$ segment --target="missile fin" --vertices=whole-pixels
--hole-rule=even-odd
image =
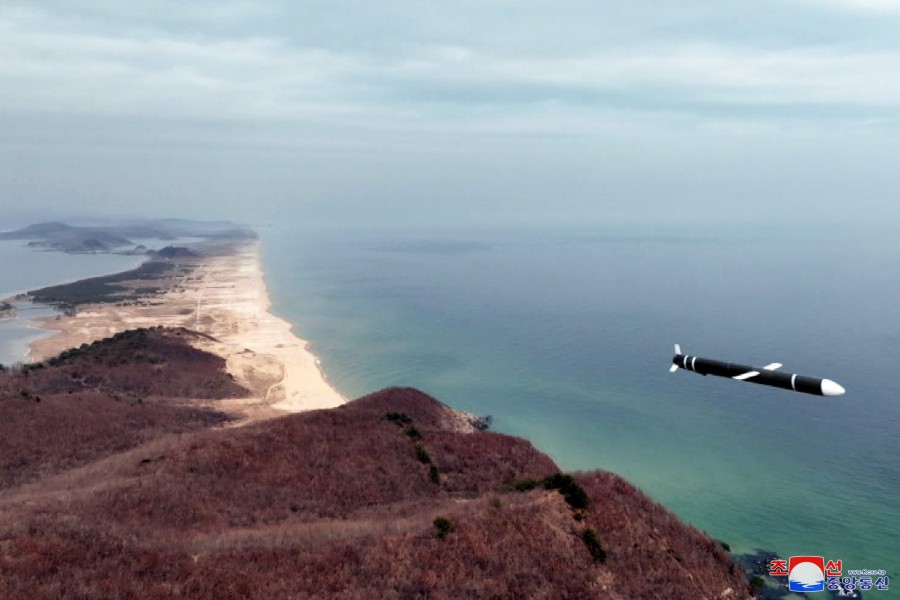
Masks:
[[[682,354],[680,346],[681,345],[676,343],[674,346],[676,355],[680,355]]]
[[[734,379],[743,381],[750,378],[754,377],[760,374],[759,371],[751,371],[732,377]]]
[[[674,373],[675,372],[679,369],[678,365],[674,364],[672,364],[669,370],[670,373]]]
[[[773,371],[783,366],[783,365],[784,364],[775,362],[776,363],[771,363],[763,367],[764,370],[768,370]]]

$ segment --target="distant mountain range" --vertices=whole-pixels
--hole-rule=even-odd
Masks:
[[[130,246],[132,252],[141,253],[146,250],[140,243],[132,240],[156,240],[171,241],[187,237],[230,239],[254,239],[256,235],[251,229],[226,221],[210,222],[165,219],[84,226],[75,226],[56,221],[33,224],[17,230],[0,233],[0,240],[26,240],[29,247],[57,250],[69,253],[93,253],[126,252]]]

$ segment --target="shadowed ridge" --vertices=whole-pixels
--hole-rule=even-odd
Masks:
[[[439,429],[446,415],[454,412],[430,396],[409,388],[380,391],[338,408],[293,414],[231,430],[207,432],[196,436],[161,459],[143,462],[134,459],[133,468],[120,474],[126,478],[141,477],[119,495],[100,499],[100,513],[112,519],[136,520],[159,529],[173,528],[206,530],[296,520],[308,521],[384,514],[390,504],[423,505],[436,499],[471,498],[511,484],[519,477],[541,477],[559,470],[548,457],[536,451],[527,440],[491,433],[460,434]],[[406,411],[410,421],[399,425],[386,417],[389,413]],[[422,461],[417,445],[430,455],[428,464]],[[438,482],[432,481],[431,465],[438,469]],[[419,434],[410,436],[412,426]]]
[[[441,430],[465,433],[475,431],[471,416],[455,410],[431,396],[417,389],[408,387],[391,387],[369,394],[343,406],[340,409],[361,417],[379,418],[387,418],[389,413],[393,413],[399,417],[405,414],[414,424],[419,430]]]

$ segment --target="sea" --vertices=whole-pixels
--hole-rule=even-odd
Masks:
[[[386,386],[414,386],[457,408],[493,417],[494,430],[527,438],[566,470],[607,470],[619,474],[686,521],[743,554],[764,551],[783,557],[811,555],[842,561],[843,569],[886,569],[896,590],[866,593],[888,598],[900,589],[900,238],[888,229],[837,227],[766,226],[615,226],[541,230],[413,231],[306,231],[286,226],[261,228],[266,276],[275,312],[295,324],[296,333],[311,342],[333,386],[350,399]],[[669,373],[675,342],[688,354],[753,365],[781,362],[783,371],[833,379],[847,389],[845,396],[820,397],[681,371]]]
[[[296,334],[310,341],[333,387],[350,399],[387,386],[414,386],[459,409],[493,417],[493,430],[526,438],[568,471],[601,469],[618,473],[683,519],[742,554],[765,550],[781,557],[814,555],[841,561],[846,569],[885,569],[900,590],[900,240],[888,229],[854,227],[630,225],[504,230],[415,230],[310,229],[286,224],[256,227],[263,241],[263,263],[274,312],[293,323]],[[675,342],[688,354],[753,365],[783,362],[783,371],[833,379],[848,390],[842,397],[819,397],[685,372],[669,373]],[[135,257],[79,256],[14,250],[0,243],[4,287],[12,291],[131,267]],[[0,349],[22,345],[0,329]],[[897,591],[866,593],[888,599]]]
[[[119,272],[133,268],[143,261],[143,257],[107,254],[78,255],[46,250],[28,248],[25,241],[1,240],[0,245],[0,300],[13,297],[32,289],[97,276]],[[18,309],[15,318],[0,318],[0,364],[9,365],[29,361],[27,346],[33,341],[52,333],[38,328],[35,319],[51,317],[59,313],[50,307],[23,302],[11,302]]]

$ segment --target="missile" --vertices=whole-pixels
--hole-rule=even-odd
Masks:
[[[675,354],[669,371],[673,373],[680,368],[698,373],[705,376],[711,375],[729,378],[741,381],[760,384],[805,393],[824,396],[837,396],[845,393],[845,389],[835,381],[788,373],[776,372],[783,364],[779,363],[772,363],[763,367],[754,367],[693,356],[683,355],[679,345],[675,343]]]

